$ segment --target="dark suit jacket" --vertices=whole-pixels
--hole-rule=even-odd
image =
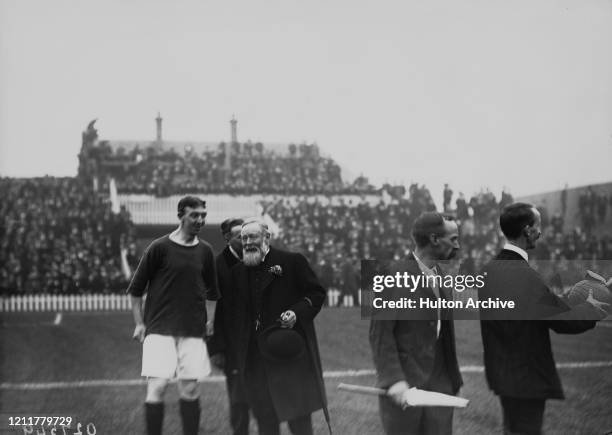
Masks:
[[[232,336],[232,319],[235,314],[232,309],[235,305],[235,294],[231,286],[231,268],[239,262],[226,245],[222,252],[216,258],[216,266],[219,288],[222,298],[217,303],[215,312],[214,333],[207,343],[209,354],[214,355],[222,352],[225,356],[225,372],[231,374],[233,370],[237,369],[235,345],[235,341]]]
[[[298,318],[294,328],[304,338],[307,350],[301,358],[290,362],[276,362],[265,360],[267,380],[271,398],[280,421],[289,420],[296,417],[305,415],[322,408],[326,408],[326,399],[317,340],[313,320],[320,310],[327,293],[320,283],[303,255],[271,248],[266,256],[263,266],[265,270],[277,265],[282,269],[281,277],[266,271],[264,280],[261,284],[262,299],[261,326],[260,331],[275,323],[284,311],[293,310]],[[254,290],[250,286],[249,274],[253,273],[251,268],[240,263],[232,268],[236,298],[236,314],[234,318],[238,366],[243,374],[247,371],[247,359],[249,346],[256,334],[253,302]]]
[[[515,320],[481,320],[481,329],[484,351],[485,372],[489,386],[497,395],[509,397],[539,399],[555,398],[560,399],[564,397],[551,349],[549,329],[562,333],[579,333],[595,327],[595,320],[569,320],[588,318],[584,305],[571,309],[564,302],[550,291],[541,277],[517,252],[503,249],[494,260],[486,266],[483,272],[487,273],[484,286],[480,291],[479,298],[498,297],[504,300],[514,300],[518,311],[514,316]],[[492,315],[481,312],[482,318],[490,319]]]
[[[370,324],[369,338],[376,370],[378,386],[382,388],[387,388],[399,381],[405,380],[411,386],[423,389],[431,377],[434,366],[434,362],[437,337],[437,313],[434,309],[427,312],[422,311],[426,319],[422,320],[377,320],[374,314]],[[462,384],[462,379],[460,374],[456,355],[454,329],[451,310],[441,309],[441,322],[440,339],[442,343],[447,372],[451,380],[453,392],[457,392]],[[410,274],[421,275],[420,270],[414,256],[410,253],[406,263],[407,270]],[[425,297],[436,300],[432,290],[426,287],[422,287],[415,290],[413,297],[418,298]],[[441,289],[441,297],[450,298],[450,294]]]

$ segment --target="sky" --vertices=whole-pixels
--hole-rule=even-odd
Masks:
[[[101,140],[154,140],[156,112],[162,113],[165,140],[228,141],[232,114],[238,121],[238,139],[277,143],[317,142],[323,153],[336,159],[350,175],[366,174],[373,183],[423,183],[438,198],[444,183],[468,195],[487,188],[498,194],[504,186],[516,196],[612,180],[612,1],[608,0],[422,0],[335,0],[286,0],[162,1],[0,0],[0,176],[75,176],[82,131],[94,117]]]

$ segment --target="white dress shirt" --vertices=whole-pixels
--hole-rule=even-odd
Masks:
[[[526,262],[530,261],[528,259],[528,254],[526,251],[519,247],[515,245],[508,243],[506,243],[503,247],[503,249],[512,251],[518,253]]]
[[[413,255],[422,273],[426,276],[437,276],[438,272],[435,266],[431,269],[424,264],[417,256],[413,251]],[[441,312],[440,307],[438,304],[437,313],[437,326],[436,328],[437,336],[438,338],[440,333],[441,327]],[[436,281],[434,279],[434,285],[431,287],[438,303],[439,305],[440,298],[440,290],[437,285],[435,285]]]

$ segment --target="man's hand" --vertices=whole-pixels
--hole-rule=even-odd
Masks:
[[[296,315],[293,311],[289,310],[283,312],[280,317],[281,323],[281,327],[286,328],[293,328],[297,320],[297,316]]]
[[[399,381],[392,385],[387,391],[387,396],[397,405],[403,408],[404,406],[404,395],[405,391],[409,390],[410,387],[406,381]]]
[[[132,338],[142,343],[144,342],[145,335],[145,331],[146,329],[144,324],[140,323],[136,324]]]
[[[586,301],[599,311],[603,316],[603,318],[607,317],[608,313],[607,310],[609,309],[610,305],[610,304],[603,302],[600,301],[594,298],[592,290],[589,290],[589,293],[587,298]]]
[[[224,370],[226,361],[225,359],[225,355],[222,353],[216,353],[210,357],[211,362],[218,368],[221,370]]]
[[[205,331],[206,337],[211,337],[214,333],[214,319],[213,319],[206,321],[206,326]]]
[[[423,393],[423,391],[417,390],[414,386],[405,391],[402,398],[402,410],[412,406],[416,406],[419,402],[419,398]]]

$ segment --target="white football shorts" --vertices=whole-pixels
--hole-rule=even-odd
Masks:
[[[202,338],[190,337],[179,337],[155,334],[150,334],[145,337],[143,345],[142,368],[141,376],[169,379],[175,378],[182,379],[203,379],[211,374],[211,366],[206,344]]]

